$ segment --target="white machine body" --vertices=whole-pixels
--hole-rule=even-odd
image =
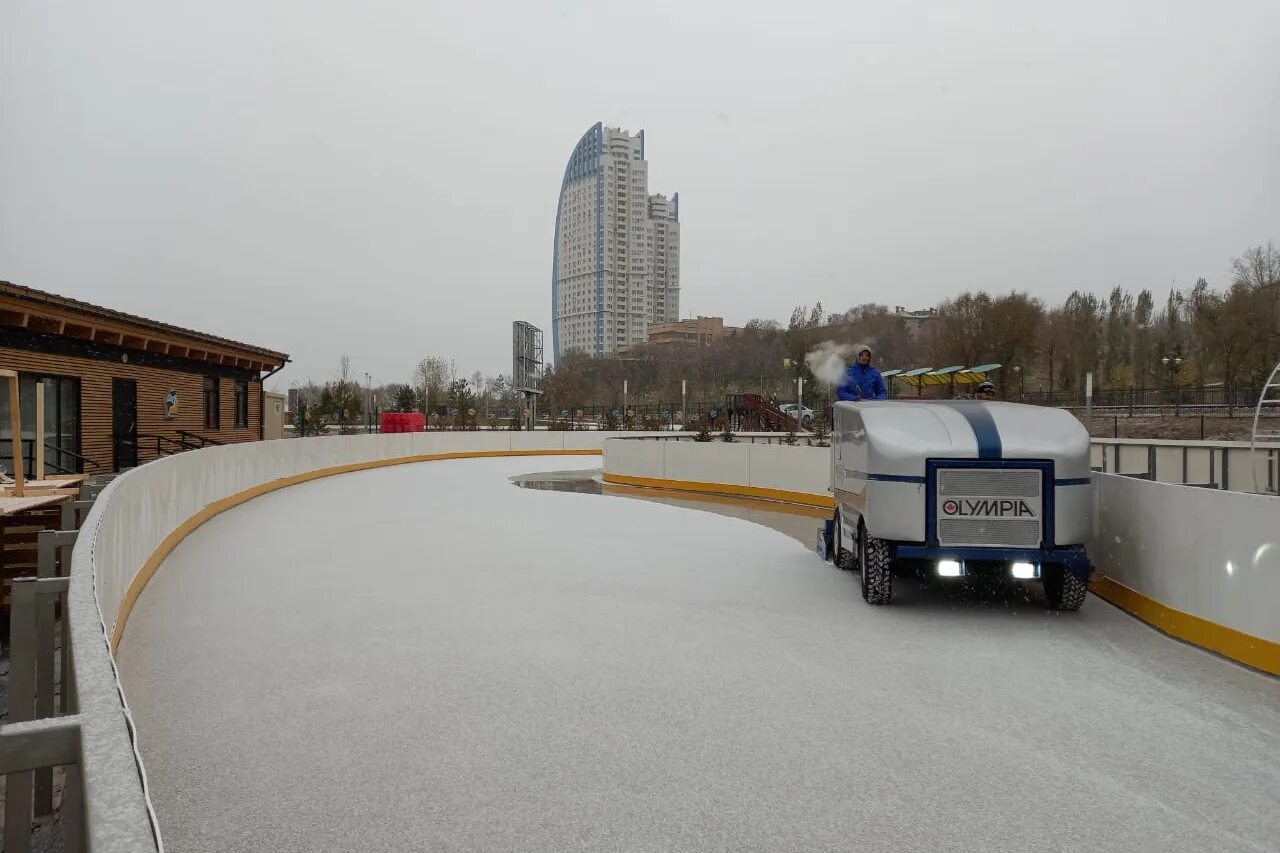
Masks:
[[[831,482],[842,523],[839,533],[846,548],[852,548],[859,518],[873,537],[933,551],[991,549],[991,555],[1037,550],[1048,560],[1056,549],[1081,547],[1089,538],[1092,523],[1089,433],[1075,417],[1065,410],[1003,402],[899,399],[890,401],[840,402],[835,406]]]

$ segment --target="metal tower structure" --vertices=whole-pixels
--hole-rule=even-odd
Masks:
[[[536,397],[542,394],[541,383],[544,361],[543,331],[526,321],[514,321],[513,326],[513,359],[512,386],[514,391],[524,395],[528,413],[528,429],[532,431],[536,424]]]

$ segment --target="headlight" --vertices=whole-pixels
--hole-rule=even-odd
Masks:
[[[1014,562],[1012,565],[1012,574],[1015,579],[1033,579],[1037,577],[1039,573],[1036,565],[1028,562]]]

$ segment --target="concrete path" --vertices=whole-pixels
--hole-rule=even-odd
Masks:
[[[517,489],[509,476],[599,464],[579,457],[430,462],[326,479],[265,496],[212,520],[181,544],[147,588],[128,625],[118,661],[169,851],[819,850],[924,851],[1275,851],[1280,837],[1280,683],[1161,636],[1095,598],[1078,614],[1048,614],[1038,600],[903,586],[894,606],[873,609],[861,601],[857,583],[786,536],[748,521],[615,497]]]

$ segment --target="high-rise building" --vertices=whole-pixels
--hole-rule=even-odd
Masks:
[[[633,134],[597,123],[582,136],[567,163],[559,199],[554,242],[552,289],[553,349],[557,359],[571,349],[602,356],[646,340],[649,324],[679,320],[679,196],[649,195],[644,131]]]

